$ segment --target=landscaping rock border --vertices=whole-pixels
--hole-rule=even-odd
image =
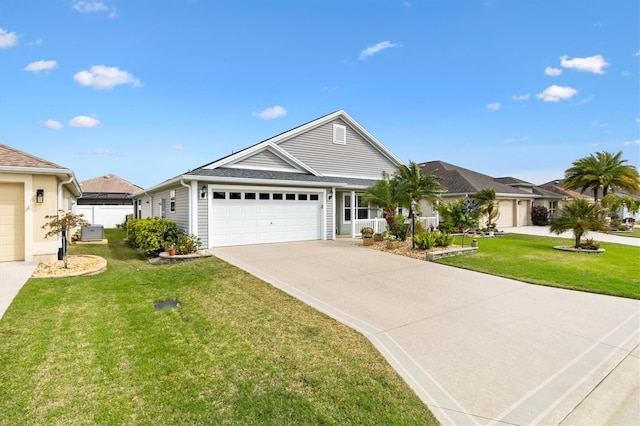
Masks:
[[[584,249],[567,246],[554,246],[553,248],[556,250],[572,252],[578,253],[589,254],[601,254],[605,253],[605,249],[596,249],[598,250]]]

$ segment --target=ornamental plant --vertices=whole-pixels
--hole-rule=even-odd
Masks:
[[[60,209],[57,215],[49,215],[45,216],[45,219],[51,219],[41,227],[50,230],[45,234],[45,238],[54,237],[64,233],[65,239],[62,253],[63,255],[64,269],[68,268],[67,262],[68,238],[70,238],[69,231],[73,228],[91,225],[84,218],[83,214],[77,215],[71,212],[66,212]]]
[[[540,226],[545,226],[549,224],[549,212],[546,207],[542,206],[533,205],[531,208],[531,217],[533,225]]]
[[[176,254],[180,255],[184,255],[189,254],[196,252],[200,248],[201,244],[200,238],[192,234],[180,233],[177,237],[174,242],[174,246],[176,250]]]
[[[374,233],[374,229],[371,227],[364,227],[361,229],[361,233],[363,238],[367,238],[372,237]]]

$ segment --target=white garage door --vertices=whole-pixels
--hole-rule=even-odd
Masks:
[[[321,238],[321,198],[319,193],[303,192],[265,192],[222,190],[213,189],[211,200],[210,233],[211,239],[209,245],[213,247],[295,241],[313,240]]]
[[[24,201],[24,187],[22,183],[4,183],[0,185],[0,261],[15,261],[24,260],[25,245]]]

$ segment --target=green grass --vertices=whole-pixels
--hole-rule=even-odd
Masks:
[[[636,238],[640,238],[640,227],[635,227],[633,231],[631,232],[611,232],[612,236],[613,235]]]
[[[311,424],[438,424],[428,409],[365,337],[256,278],[214,257],[176,265],[151,265],[122,242],[123,232],[107,229],[108,245],[73,246],[72,254],[95,254],[108,259],[108,271],[96,276],[59,279],[30,279],[0,322],[0,424],[227,424],[294,425]],[[153,302],[177,298],[183,304],[175,309],[154,310]]]
[[[511,234],[503,237],[478,240],[479,250],[475,254],[438,259],[439,263],[514,279],[530,283],[625,297],[640,299],[640,248],[610,243],[601,243],[601,247],[607,251],[603,254],[585,254],[553,250],[552,247],[558,245],[572,245],[572,240],[559,238]],[[467,237],[465,244],[468,245],[470,241]]]

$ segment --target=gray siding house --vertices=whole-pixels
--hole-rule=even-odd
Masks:
[[[302,125],[230,155],[163,182],[148,189],[134,194],[136,217],[163,217],[175,221],[181,230],[198,236],[205,247],[211,247],[292,241],[333,239],[338,235],[359,235],[362,227],[371,226],[379,229],[384,223],[379,210],[363,203],[362,198],[365,189],[374,184],[383,172],[394,173],[403,162],[345,112],[340,110]]]

